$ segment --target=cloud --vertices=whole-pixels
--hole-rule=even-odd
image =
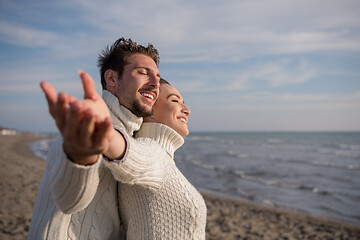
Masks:
[[[329,110],[336,111],[352,110],[360,112],[360,92],[358,91],[353,93],[340,95],[330,94],[305,94],[283,93],[260,92],[239,96],[240,101],[241,103],[241,99],[250,101],[239,104],[228,104],[225,106],[216,106],[224,109],[235,111],[245,110],[258,111],[292,111],[303,110],[310,111],[314,110],[321,111],[325,111]]]
[[[332,99],[333,96],[328,95],[324,94],[304,94],[284,93],[262,92],[255,92],[251,94],[245,94],[239,97],[241,99],[247,100],[262,101],[272,101],[287,102],[302,101],[300,102],[319,101],[326,101]]]
[[[36,47],[46,47],[50,45],[56,38],[56,34],[50,32],[38,30],[39,29],[25,27],[15,23],[11,23],[3,21],[0,21],[0,37],[1,41],[16,45]]]
[[[125,3],[117,1],[106,1],[106,4],[94,1],[79,0],[74,2],[81,11],[79,18],[86,22],[98,30],[101,36],[92,36],[96,38],[115,39],[120,36],[131,37],[141,43],[151,42],[160,47],[162,59],[167,62],[234,62],[252,57],[276,54],[292,54],[307,53],[317,51],[360,51],[359,41],[359,34],[351,30],[359,27],[357,12],[359,5],[356,1],[349,1],[345,3],[336,1],[314,1],[288,2],[283,0],[271,1],[228,1],[224,2],[208,1],[195,2],[179,1],[140,1]]]
[[[77,14],[73,16],[80,26],[86,23],[87,27],[57,35],[53,30],[42,30],[24,23],[9,22],[2,20],[0,24],[1,40],[9,43],[30,46],[48,47],[53,49],[61,55],[83,55],[98,53],[106,44],[110,44],[117,38],[121,36],[130,37],[143,44],[150,42],[160,47],[162,60],[175,63],[188,62],[234,62],[253,57],[277,54],[292,54],[307,53],[317,51],[360,51],[359,38],[359,33],[351,30],[360,26],[357,15],[360,4],[356,1],[339,2],[335,0],[329,1],[312,1],[290,2],[282,0],[268,1],[263,0],[255,1],[228,1],[224,2],[210,1],[191,2],[187,1],[141,1],[131,2],[109,1],[103,2],[78,0],[61,3],[56,3],[63,9],[71,9]],[[64,29],[69,21],[52,20],[52,24],[56,24],[57,28]],[[19,5],[16,10],[25,11]],[[56,45],[51,44],[56,39]]]
[[[36,66],[23,65],[20,72],[18,68],[0,68],[0,84],[1,82],[0,94],[4,95],[8,95],[24,93],[31,94],[41,94],[41,90],[39,86],[41,81],[47,81],[54,85],[58,91],[64,91],[75,95],[82,96],[82,89],[81,82],[78,77],[76,71],[72,72],[71,70],[67,71],[63,71],[60,69],[55,69],[50,67]]]
[[[337,111],[350,110],[360,111],[360,104],[358,103],[345,104],[339,103],[323,103],[315,104],[309,103],[311,104],[287,104],[283,105],[275,104],[250,105],[246,104],[225,106],[224,109],[228,110],[237,111],[241,110],[258,111],[305,111],[314,111],[312,110],[321,111],[333,110]],[[282,113],[286,114],[286,112]]]

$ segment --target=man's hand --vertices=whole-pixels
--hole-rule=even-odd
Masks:
[[[107,150],[113,134],[113,130],[110,118],[110,114],[105,102],[96,92],[94,82],[89,74],[79,71],[82,81],[84,89],[84,100],[78,100],[74,97],[63,93],[58,94],[53,86],[46,82],[41,82],[41,87],[46,97],[50,114],[54,119],[59,130],[63,137],[64,142],[63,147],[66,154],[73,162],[83,165],[89,165],[94,163],[98,160],[98,155]]]

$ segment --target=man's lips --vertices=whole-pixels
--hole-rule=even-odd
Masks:
[[[152,101],[156,100],[156,96],[157,96],[156,92],[150,91],[140,91],[140,94],[144,97]]]

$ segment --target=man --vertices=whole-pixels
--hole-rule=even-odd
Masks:
[[[105,165],[109,166],[119,164],[123,158],[136,159],[142,154],[137,149],[137,144],[131,144],[134,131],[138,130],[142,122],[142,117],[151,115],[152,107],[158,96],[160,76],[157,66],[159,61],[158,51],[151,45],[145,47],[120,37],[111,47],[106,49],[99,58],[102,86],[109,91],[104,91],[104,96],[107,105],[118,105],[114,111],[109,112],[102,98],[95,92],[92,79],[86,74],[80,71],[80,76],[83,82],[85,95],[83,101],[78,101],[74,98],[63,93],[58,95],[53,87],[44,81],[41,86],[47,98],[49,109],[61,134],[49,150],[45,172],[38,193],[28,239],[120,239],[120,223],[117,202],[117,184],[110,171]],[[145,175],[135,179],[126,179],[129,183],[146,182],[150,177]],[[125,177],[131,167],[124,164],[120,171],[124,171],[120,175]],[[112,126],[110,116],[117,127],[117,131],[122,134],[123,138],[114,137],[117,133]],[[112,161],[102,161],[102,153],[110,159],[119,159]],[[149,189],[158,187],[156,183],[149,181]],[[160,147],[153,151],[163,154]]]

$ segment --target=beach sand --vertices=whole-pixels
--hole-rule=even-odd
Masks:
[[[238,200],[234,200],[203,193],[208,209],[207,227],[206,232],[208,240],[259,239],[360,239],[360,226],[353,225],[326,219],[311,216],[300,213],[276,209],[262,206]],[[20,134],[12,136],[0,136],[0,161],[1,165],[0,172],[0,184],[1,188],[0,201],[1,206],[0,211],[0,239],[26,239],[30,224],[37,191],[45,168],[45,161],[35,156],[29,148],[29,142],[39,140],[45,137],[29,134]]]

